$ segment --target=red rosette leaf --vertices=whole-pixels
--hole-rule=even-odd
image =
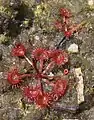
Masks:
[[[19,43],[20,44],[16,44],[14,48],[12,50],[12,55],[14,56],[23,57],[25,55],[26,51],[25,47],[23,46],[25,45],[23,45]]]

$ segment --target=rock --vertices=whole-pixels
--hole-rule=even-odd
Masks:
[[[77,84],[77,88],[76,86],[77,92],[78,104],[82,103],[83,101],[84,103],[84,88],[83,77],[80,66],[79,68],[75,68],[74,71],[75,74],[78,79]]]
[[[94,0],[88,0],[88,4],[89,6],[93,6],[94,4]]]
[[[78,45],[74,43],[70,45],[68,49],[68,52],[74,53],[78,53]]]
[[[52,77],[51,76],[53,77],[54,75],[51,71],[48,76]]]
[[[86,114],[88,114],[88,120],[94,120],[94,107],[93,107],[87,112],[86,110]]]

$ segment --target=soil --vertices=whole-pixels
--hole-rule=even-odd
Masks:
[[[0,0],[0,38],[3,37],[0,41],[0,120],[94,120],[94,1],[92,6],[89,6],[88,3],[89,0],[6,0]],[[7,73],[13,66],[17,66],[20,70],[22,72],[30,70],[30,65],[24,59],[20,59],[16,57],[11,56],[11,50],[15,44],[20,42],[24,44],[28,51],[30,51],[33,49],[41,47],[52,49],[56,48],[61,39],[64,37],[63,33],[55,29],[54,24],[55,20],[60,18],[59,13],[59,8],[64,7],[70,9],[73,15],[71,19],[72,23],[79,23],[82,21],[86,21],[86,23],[81,30],[77,31],[71,39],[66,41],[63,45],[60,46],[60,49],[64,49],[67,50],[69,46],[73,43],[77,44],[79,48],[78,53],[69,53],[70,61],[69,65],[64,67],[68,67],[70,69],[69,73],[65,78],[70,79],[69,88],[66,93],[59,101],[55,103],[52,107],[40,110],[41,109],[36,108],[36,105],[30,103],[25,100],[21,91],[18,86],[12,86],[8,83],[7,78]],[[72,70],[79,67],[80,67],[82,71],[83,75],[84,83],[84,93],[85,101],[79,105],[77,102],[76,79]],[[62,68],[58,70],[58,74],[62,74]],[[25,84],[30,83],[28,79]],[[1,10],[2,5],[5,10]],[[29,54],[31,53],[27,53],[27,56],[30,57]],[[39,6],[39,8],[36,7]]]

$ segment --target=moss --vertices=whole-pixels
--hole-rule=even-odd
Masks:
[[[1,37],[0,39],[0,43],[4,43],[10,40],[9,39],[9,38],[5,36],[3,36],[4,32],[5,34],[6,32],[7,36],[16,37],[21,32],[22,28],[29,28],[31,27],[33,23],[33,19],[34,15],[32,10],[31,8],[29,9],[30,8],[26,5],[25,4],[25,3],[19,0],[20,1],[16,0],[8,0],[8,2],[5,0],[4,1],[0,0],[0,34],[2,34],[0,37]]]
[[[5,15],[11,16],[12,14],[12,10],[11,9],[6,7],[0,6],[0,13],[7,14]]]
[[[52,16],[51,11],[52,13],[52,9],[50,5],[51,4],[49,4],[45,2],[43,3],[42,1],[40,4],[36,5],[36,7],[32,10],[34,10],[35,20],[34,18],[34,23],[36,27],[40,27],[42,31],[43,29],[43,32],[48,32],[46,33],[51,32],[52,32],[53,28],[53,20],[54,18]]]
[[[5,43],[9,42],[10,38],[8,37],[3,34],[1,34],[0,37],[0,43],[5,44]]]
[[[37,4],[34,14],[35,12],[35,16],[41,16],[46,14],[47,6],[47,4],[43,3],[42,3],[38,5]]]

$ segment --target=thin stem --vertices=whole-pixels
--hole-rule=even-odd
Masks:
[[[54,76],[42,75],[40,76],[44,79],[48,79],[50,80],[54,79]]]
[[[49,71],[54,67],[54,63],[55,62],[51,61],[46,68],[42,73],[44,74]]]
[[[28,57],[24,55],[24,57],[31,66],[33,66],[33,63],[28,59],[30,58],[26,58]]]
[[[32,59],[33,66],[37,73],[38,74],[39,74],[39,70],[37,68],[36,60],[34,59]]]
[[[57,79],[61,79],[61,76],[57,75],[59,76],[51,76],[45,75],[41,75],[41,78],[49,80]]]
[[[62,40],[61,40],[57,46],[56,50],[57,48],[58,50],[62,42],[63,45],[66,40],[66,36],[64,36]]]
[[[39,72],[41,73],[43,69],[43,65],[44,61],[42,60],[40,60]]]
[[[37,73],[39,73],[38,68],[37,70],[36,64],[34,59],[33,58],[31,62],[29,59],[30,58],[26,58],[28,57],[24,55],[24,57],[31,66],[35,69]]]
[[[54,86],[54,83],[53,83],[46,79],[43,79],[43,80],[47,85]]]
[[[39,86],[39,90],[40,88],[42,95],[44,93],[43,88],[42,81],[41,83],[41,78],[38,78],[37,81],[37,86]]]
[[[23,74],[19,76],[22,78],[29,77],[35,76],[36,75],[30,74]]]

